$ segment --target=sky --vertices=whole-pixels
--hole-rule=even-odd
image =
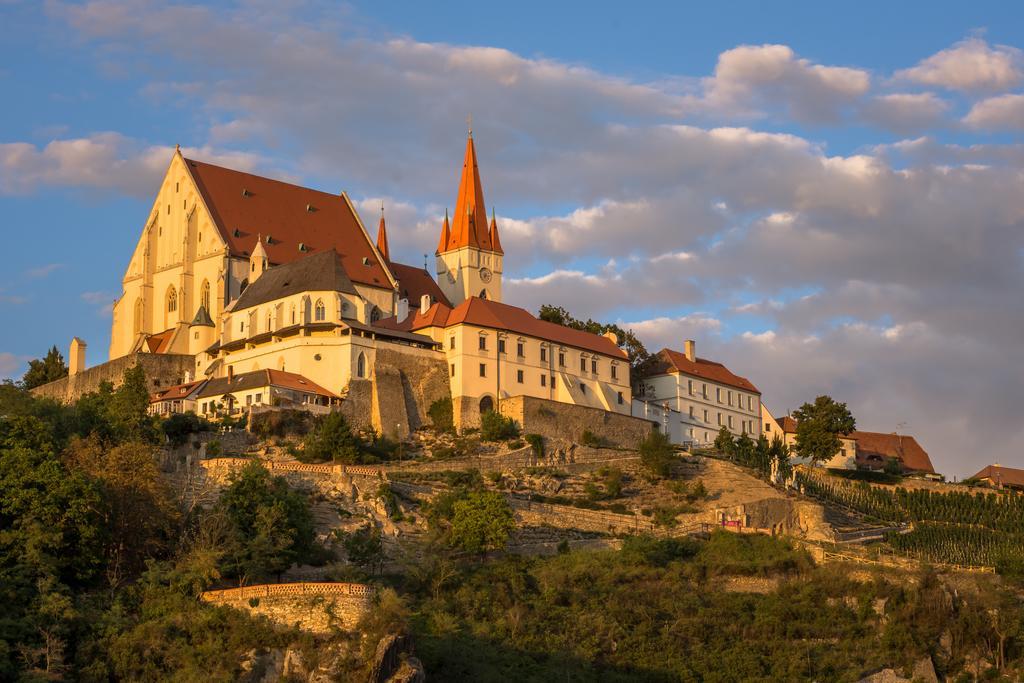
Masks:
[[[993,462],[1024,468],[1024,363],[1020,358],[1024,328],[1024,40],[1020,36],[1024,7],[1016,3],[887,2],[565,3],[239,1],[214,3],[0,1],[0,228],[8,265],[0,270],[0,377],[17,378],[54,343],[64,352],[73,334],[87,340],[89,365],[106,360],[112,302],[176,143],[191,157],[351,196],[369,226],[384,201],[392,252],[414,265],[434,250],[443,212],[454,203],[470,115],[488,208],[495,207],[505,249],[505,301],[535,310],[544,302],[635,329],[651,351],[696,339],[698,356],[723,362],[752,381],[778,416],[823,393],[847,403],[862,430],[915,434],[941,473],[962,478]]]

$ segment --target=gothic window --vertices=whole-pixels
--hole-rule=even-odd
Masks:
[[[200,301],[202,306],[205,307],[208,313],[211,312],[210,291],[210,286],[209,282],[204,280],[201,289]]]
[[[320,322],[325,320],[325,308],[324,304],[322,300],[318,299],[315,305],[315,321]]]
[[[292,325],[296,324],[296,308],[294,304],[291,305],[290,313],[290,317],[291,323]]]
[[[133,322],[133,333],[137,334],[142,331],[143,323],[143,302],[141,298],[135,300]]]
[[[177,311],[178,301],[177,292],[173,285],[169,287],[167,295],[167,311],[172,313]]]
[[[366,378],[366,359],[364,354],[360,353],[357,359],[357,377],[362,378]]]
[[[382,313],[380,309],[376,306],[374,306],[371,311],[370,318],[370,323],[375,323],[379,321],[382,317]]]
[[[484,299],[488,299],[488,297],[486,289],[482,289],[479,295],[479,298]]]
[[[272,331],[273,317],[272,313],[268,313],[266,320],[266,330],[268,333]]]

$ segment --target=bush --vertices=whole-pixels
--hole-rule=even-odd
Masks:
[[[298,459],[304,462],[323,462],[331,460],[347,464],[356,464],[365,460],[362,456],[362,445],[359,439],[352,431],[343,415],[338,412],[332,412],[319,420],[313,430],[304,439],[304,448]]]
[[[181,446],[187,442],[189,435],[202,431],[210,430],[210,424],[204,419],[191,412],[174,414],[162,422],[161,428],[168,440],[169,444],[173,447]]]
[[[222,446],[219,440],[214,439],[206,443],[206,455],[209,457],[216,457],[220,455],[222,451]]]
[[[428,414],[435,430],[442,432],[454,432],[453,405],[451,397],[446,397],[437,400],[432,403],[428,410]]]
[[[603,448],[608,446],[609,444],[608,440],[595,434],[588,430],[584,430],[581,436],[580,441],[581,445],[596,448]]]
[[[513,513],[506,498],[501,494],[493,492],[469,493],[466,497],[454,502],[450,542],[454,546],[469,552],[479,553],[504,547],[515,525]]]
[[[293,409],[270,411],[253,415],[250,422],[250,430],[260,438],[267,439],[271,437],[282,437],[290,435],[304,436],[309,432],[313,417],[308,411]]]
[[[507,417],[495,411],[489,411],[481,414],[481,425],[480,432],[482,440],[494,442],[508,440],[518,437],[520,430],[518,423],[510,417]]]
[[[672,465],[675,459],[675,455],[668,437],[660,431],[652,430],[646,438],[639,443],[638,448],[642,465],[652,474],[657,477],[666,477],[670,475]]]
[[[540,458],[544,458],[544,440],[542,435],[530,433],[524,436],[525,441],[531,445],[535,457]]]

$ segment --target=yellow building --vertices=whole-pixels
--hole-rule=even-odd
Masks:
[[[680,433],[682,443],[708,444],[713,441],[723,426],[736,436],[745,433],[756,441],[762,432],[761,421],[761,393],[748,379],[733,373],[720,363],[697,357],[694,340],[686,340],[683,353],[665,348],[657,353],[640,383],[643,390],[638,402],[651,402],[662,407],[666,405],[680,423],[678,428],[670,424],[669,435]]]

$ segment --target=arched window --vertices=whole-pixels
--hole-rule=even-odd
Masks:
[[[319,322],[325,320],[325,308],[324,304],[322,300],[318,299],[315,305],[315,321]]]
[[[359,378],[366,378],[366,360],[365,355],[361,352],[357,359],[357,369],[356,373]]]
[[[291,323],[292,325],[296,324],[296,308],[294,304],[292,304],[290,310],[290,317]]]
[[[492,397],[486,394],[480,401],[479,406],[481,414],[494,411],[494,402]]]
[[[266,323],[266,331],[271,332],[273,328],[273,316],[272,312],[267,314]]]
[[[382,318],[382,313],[380,309],[376,306],[374,306],[371,311],[370,318],[370,322],[373,323],[377,322]]]
[[[204,280],[201,287],[200,302],[202,306],[206,309],[208,313],[211,313],[210,285],[208,281]]]
[[[167,309],[168,313],[177,312],[178,302],[177,292],[173,285],[169,287],[167,295]]]
[[[484,299],[488,299],[488,297],[486,289],[482,289],[479,295],[479,298]]]

